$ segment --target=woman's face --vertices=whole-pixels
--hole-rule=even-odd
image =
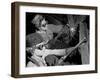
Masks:
[[[46,22],[45,17],[41,22],[41,27],[39,27],[43,30],[47,30],[47,20]]]

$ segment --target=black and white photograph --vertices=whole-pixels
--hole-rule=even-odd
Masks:
[[[12,76],[15,77],[31,77],[50,76],[63,75],[78,74],[93,73],[97,73],[97,7],[89,6],[68,5],[47,4],[38,3],[34,3],[14,2],[16,3],[12,3],[12,57],[11,55],[12,61]]]
[[[90,19],[89,15],[65,14],[56,14],[38,13],[32,13],[26,12],[26,67],[33,67],[50,66],[61,66],[74,65],[78,65],[89,64],[90,51],[89,47],[90,47],[89,43],[90,27]]]

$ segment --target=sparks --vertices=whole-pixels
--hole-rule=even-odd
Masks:
[[[70,28],[70,31],[73,32],[75,31],[75,28]]]

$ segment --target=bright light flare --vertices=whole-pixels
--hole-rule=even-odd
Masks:
[[[70,28],[70,31],[73,32],[75,31],[75,28],[71,27],[73,28]]]

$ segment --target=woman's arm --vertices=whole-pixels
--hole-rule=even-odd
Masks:
[[[64,56],[66,53],[66,49],[56,49],[50,50],[52,49],[46,49],[45,52],[48,52],[48,55],[53,54],[59,56]]]
[[[66,49],[52,49],[54,50],[50,49],[47,49],[43,50],[35,49],[35,52],[34,53],[38,56],[45,56],[53,54],[59,56],[64,56],[66,53]]]

